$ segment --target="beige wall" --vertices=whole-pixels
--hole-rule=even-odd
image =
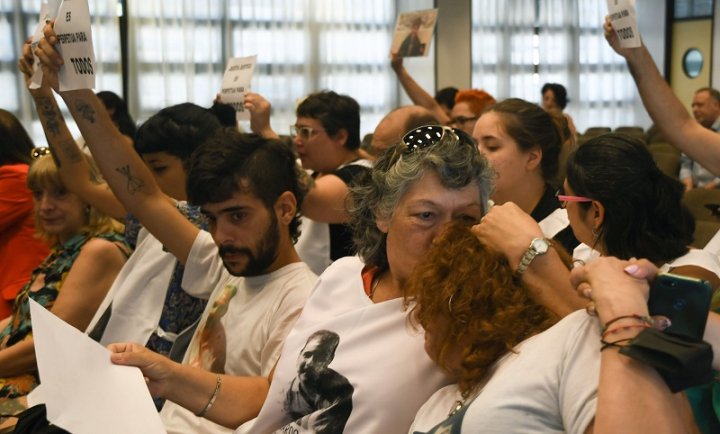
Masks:
[[[671,68],[670,77],[672,89],[689,110],[693,95],[698,88],[705,87],[710,85],[712,58],[711,44],[712,38],[712,19],[679,21],[674,23],[672,33]],[[683,55],[690,48],[698,48],[703,55],[704,61],[699,77],[689,78],[684,72],[682,66]]]

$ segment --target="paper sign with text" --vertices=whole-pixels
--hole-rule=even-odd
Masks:
[[[41,5],[38,24],[32,37],[31,47],[34,59],[33,68],[33,74],[31,78],[31,83],[29,87],[32,89],[36,89],[41,86],[43,76],[42,71],[38,57],[35,54],[35,50],[39,41],[43,36],[43,32],[46,21],[51,20],[55,18],[61,2],[61,0],[51,0],[47,1],[43,1]]]
[[[87,0],[63,0],[57,15],[54,28],[58,41],[57,48],[65,63],[59,72],[59,81],[60,91],[83,89],[93,89],[95,85],[95,65],[89,9]]]
[[[253,74],[257,59],[257,55],[229,59],[223,80],[221,94],[221,102],[235,107],[237,120],[249,120],[250,114],[244,107],[244,99],[245,95],[250,89]]]
[[[635,6],[635,0],[607,0],[609,15],[613,27],[619,39],[621,48],[636,48],[641,46],[640,34],[638,29],[637,16]]]

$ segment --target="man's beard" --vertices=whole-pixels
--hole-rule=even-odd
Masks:
[[[258,243],[255,254],[251,249],[246,247],[224,246],[219,246],[219,254],[223,260],[226,269],[231,275],[243,277],[250,277],[265,274],[268,269],[278,256],[279,237],[278,230],[278,222],[275,214],[271,211],[271,222],[269,226]],[[222,256],[229,253],[234,254],[240,254],[247,257],[247,262],[245,266],[241,271],[237,272],[230,269]]]

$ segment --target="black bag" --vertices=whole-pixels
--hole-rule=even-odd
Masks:
[[[46,408],[44,404],[40,404],[32,407],[22,412],[19,416],[19,418],[13,433],[20,434],[70,434],[66,430],[50,424],[47,419]]]

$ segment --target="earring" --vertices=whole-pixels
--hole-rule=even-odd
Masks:
[[[598,238],[599,234],[599,230],[595,228],[593,228],[592,227],[591,232],[594,238]]]

